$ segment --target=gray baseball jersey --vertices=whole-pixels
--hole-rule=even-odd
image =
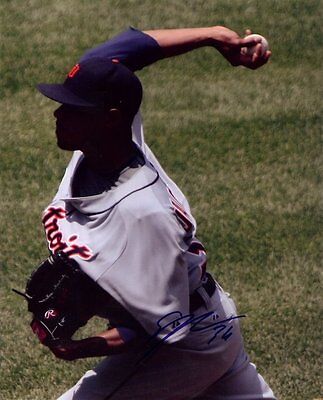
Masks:
[[[237,313],[234,303],[227,293],[216,283],[216,289],[210,297],[201,285],[206,265],[206,255],[203,246],[195,237],[196,227],[185,196],[167,175],[145,142],[140,118],[138,114],[133,123],[133,139],[142,152],[145,164],[130,171],[123,171],[117,185],[112,184],[108,190],[96,195],[90,195],[98,186],[96,181],[91,188],[84,188],[81,171],[83,154],[77,151],[71,160],[57,194],[49,207],[45,210],[43,220],[50,250],[54,252],[62,250],[77,260],[83,270],[114,298],[127,311],[141,324],[149,335],[159,334],[160,340],[169,334],[167,342],[174,345],[159,347],[157,352],[136,370],[136,375],[120,388],[113,398],[121,400],[152,398],[162,400],[199,398],[222,399],[260,398],[275,399],[273,393],[248,358],[244,350]],[[82,377],[79,382],[58,399],[63,400],[81,399],[102,400],[115,391],[116,384],[133,372],[133,367],[138,365],[137,353],[130,351],[124,354],[110,356]],[[86,53],[81,60],[99,56],[109,59],[117,59],[134,71],[165,57],[157,42],[147,35],[132,28]],[[189,297],[196,289],[205,302],[194,311],[194,321],[178,330],[174,324],[168,324],[165,315],[189,315]],[[72,182],[77,182],[79,177],[82,184],[80,193],[87,197],[72,197]],[[161,320],[162,330],[157,329]]]
[[[201,285],[206,263],[206,254],[202,245],[195,237],[196,225],[185,196],[164,171],[145,142],[139,113],[133,122],[133,140],[141,150],[146,163],[141,167],[124,183],[98,195],[83,197],[72,197],[72,183],[75,172],[83,158],[83,154],[79,151],[75,152],[68,166],[58,191],[53,201],[44,212],[43,221],[49,248],[52,252],[63,251],[75,259],[83,271],[87,274],[120,303],[142,326],[151,336],[157,331],[157,322],[166,315],[173,312],[179,312],[183,315],[189,314],[189,294]],[[169,343],[176,342],[184,338],[188,332],[188,326],[176,332],[172,332]],[[174,328],[168,326],[169,333]],[[163,330],[163,337],[168,331]]]

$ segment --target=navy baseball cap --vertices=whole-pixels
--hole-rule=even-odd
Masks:
[[[81,62],[73,67],[62,84],[48,84],[42,83],[37,85],[38,90],[44,95],[51,99],[60,103],[80,107],[99,108],[114,107],[123,111],[129,116],[133,117],[138,110],[142,99],[142,86],[135,74],[117,60],[111,60],[99,57],[95,57]]]

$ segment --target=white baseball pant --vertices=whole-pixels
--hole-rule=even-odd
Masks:
[[[179,348],[172,345],[164,345],[149,359],[144,364],[137,368],[135,375],[130,379],[113,395],[112,400],[223,400],[256,400],[265,399],[276,400],[274,394],[245,353],[239,327],[239,322],[237,318],[234,323],[235,334],[228,340],[224,341],[219,337],[208,346],[204,345],[203,349]],[[92,370],[86,372],[84,376],[74,386],[57,400],[104,400],[114,389],[122,379],[132,371],[138,355],[130,353],[107,357]],[[218,286],[208,305],[208,310],[214,310],[224,319],[236,314],[236,310],[233,300]],[[198,340],[202,341],[203,335],[210,337],[210,332],[197,332],[199,336]],[[205,307],[201,313],[205,312]]]

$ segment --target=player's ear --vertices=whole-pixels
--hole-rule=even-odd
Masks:
[[[106,111],[106,117],[105,121],[107,126],[114,126],[119,125],[122,120],[122,115],[121,111],[115,108],[113,108]]]

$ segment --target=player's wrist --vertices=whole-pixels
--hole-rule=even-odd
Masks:
[[[96,357],[109,355],[110,346],[109,346],[107,341],[104,338],[100,337],[88,337],[90,338],[83,339],[79,341],[78,358]]]
[[[210,36],[211,34],[210,42],[212,46],[218,49],[229,46],[230,47],[235,45],[239,42],[241,38],[240,37],[237,33],[230,29],[224,26],[218,25],[217,26],[213,26],[211,29]]]
[[[209,46],[216,47],[223,42],[224,37],[223,33],[226,28],[222,26],[218,25],[210,27],[206,30],[206,33],[205,44]]]
[[[79,340],[60,340],[52,343],[49,347],[53,354],[58,358],[68,361],[72,361],[77,359],[93,357],[97,357],[104,356],[109,354],[109,348],[108,344],[104,338],[98,337],[92,337]]]

